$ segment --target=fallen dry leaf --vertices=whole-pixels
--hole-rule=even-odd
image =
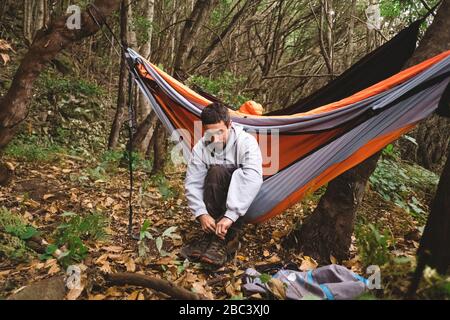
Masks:
[[[317,268],[318,264],[314,259],[308,256],[304,256],[303,259],[303,260],[299,269],[302,271],[307,271],[312,270]]]
[[[225,291],[228,295],[230,297],[236,296],[238,294],[235,289],[233,285],[230,283],[232,282],[228,282],[225,287]]]
[[[135,291],[134,291],[126,297],[126,300],[140,300],[138,299],[140,295],[142,295],[141,291],[137,290]]]
[[[89,295],[88,300],[103,300],[107,297],[105,295],[101,294],[97,294],[95,295]]]
[[[0,55],[3,61],[3,64],[6,65],[10,60],[10,56],[8,54],[0,53]]]
[[[68,300],[76,300],[80,296],[84,289],[84,286],[79,287],[81,288],[74,288],[72,289],[67,293],[66,298]]]
[[[72,192],[71,194],[70,201],[74,202],[78,202],[78,198],[76,194]]]
[[[272,263],[277,263],[281,261],[281,260],[276,254],[272,256],[268,259],[266,259],[267,262]]]
[[[281,300],[285,300],[286,298],[286,289],[285,285],[281,280],[277,279],[271,278],[268,283],[267,283],[271,291],[276,298]]]
[[[117,287],[111,287],[107,289],[105,293],[107,297],[108,296],[117,297],[122,296],[122,293],[119,291],[118,291]]]
[[[58,212],[58,208],[54,205],[56,204],[52,204],[47,210],[49,212],[53,214],[56,214]]]
[[[46,194],[43,196],[43,200],[46,200],[55,196],[54,194]]]
[[[100,268],[101,271],[107,273],[112,273],[112,270],[110,265],[108,261],[105,261],[101,267]]]
[[[100,249],[107,251],[107,252],[120,253],[124,250],[123,247],[117,246],[105,246],[107,247],[103,247]]]
[[[48,274],[51,275],[58,273],[60,270],[60,268],[56,259],[50,259],[48,264],[46,264],[46,267],[50,267],[49,271],[48,269]]]
[[[330,260],[332,264],[337,264],[337,259],[332,255],[330,255]]]
[[[104,204],[106,207],[110,207],[115,201],[113,198],[109,197],[107,197]]]
[[[128,272],[135,272],[136,268],[136,265],[134,259],[130,257],[129,256],[125,263],[126,268]]]
[[[95,264],[101,265],[105,263],[103,262],[106,262],[107,258],[108,260],[109,254],[108,253],[101,255],[95,262]]]
[[[155,264],[162,265],[166,265],[175,264],[173,258],[169,256],[165,257],[164,257],[156,261]]]
[[[5,162],[5,164],[8,168],[9,169],[12,171],[14,171],[17,165],[18,164],[14,164],[11,162]]]

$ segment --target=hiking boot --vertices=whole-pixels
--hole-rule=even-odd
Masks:
[[[198,260],[201,256],[207,249],[211,241],[211,236],[206,234],[201,237],[192,241],[181,249],[180,254],[183,258],[188,259],[192,261]]]
[[[219,239],[218,237],[214,237],[211,241],[208,247],[204,253],[200,256],[200,261],[208,264],[214,266],[220,267],[224,265],[227,261],[228,257],[227,252],[227,243],[223,240]]]

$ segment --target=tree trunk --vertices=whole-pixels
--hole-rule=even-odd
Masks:
[[[353,62],[354,46],[354,36],[355,18],[354,18],[356,7],[356,0],[352,0],[352,1],[349,12],[348,34],[348,38],[347,42],[348,42],[345,52],[345,69],[346,69],[350,68]]]
[[[6,12],[7,12],[9,5],[9,0],[4,0],[0,5],[0,21],[2,20],[5,13]]]
[[[81,30],[69,30],[66,26],[67,16],[54,21],[45,31],[39,31],[36,36],[34,41],[26,55],[24,57],[15,75],[9,90],[6,94],[0,101],[0,149],[3,149],[11,140],[14,136],[20,123],[26,118],[28,111],[28,105],[32,98],[33,85],[36,80],[42,71],[63,49],[76,42],[97,32],[100,29],[87,12],[83,12],[81,16]],[[107,17],[119,8],[120,0],[97,0],[93,2],[103,16]]]
[[[380,45],[379,40],[378,34],[375,29],[371,29],[367,28],[366,43],[367,52],[371,52],[377,48]],[[377,5],[379,1],[375,0],[370,0],[369,3],[369,5]]]
[[[13,172],[11,168],[2,163],[0,163],[0,186],[7,185],[8,185],[12,178]]]
[[[141,49],[141,53],[145,58],[150,58],[152,46],[153,23],[154,19],[154,0],[147,0],[142,2],[143,4],[142,10],[145,12],[145,16],[151,27],[147,30],[145,43],[143,45]],[[155,122],[153,116],[150,122],[151,125],[147,128],[146,126],[140,126],[137,133],[136,138],[133,144],[136,151],[144,154],[147,150],[150,140],[152,136]],[[151,112],[151,108],[150,104],[147,99],[143,93],[139,91],[138,96],[138,113],[140,118],[144,123],[147,119]],[[147,130],[142,136],[140,130],[144,130],[144,128]]]
[[[357,166],[333,180],[328,185],[327,190],[320,200],[318,205],[312,214],[285,239],[284,244],[288,247],[296,246],[297,249],[325,264],[330,262],[330,255],[340,260],[348,259],[349,248],[354,227],[354,222],[357,209],[363,198],[365,189],[368,179],[376,167],[381,151],[374,155]],[[430,28],[433,32],[427,32],[416,51],[404,68],[436,55],[449,48],[449,45],[444,49],[440,46],[431,46],[430,43],[438,42],[444,37],[448,37],[446,29],[433,27],[436,24],[441,25],[441,19],[446,19],[448,7],[450,0],[446,0],[440,8],[438,14]]]
[[[151,139],[155,131],[154,129],[156,124],[156,113],[152,111],[152,112],[148,114],[146,118],[141,122],[135,135],[133,139],[133,147],[135,151],[140,153],[145,154],[148,148]]]
[[[450,147],[449,142],[450,132],[450,119],[433,115],[420,124],[417,129],[413,133],[419,145],[412,157],[420,162],[424,162],[424,166],[429,164],[431,169],[442,167],[440,164],[444,161],[446,151],[447,152],[446,159],[435,196],[432,202],[429,216],[417,251],[418,261],[415,274],[408,293],[411,298],[414,295],[419,285],[425,266],[429,266],[436,269],[440,274],[446,274],[450,265],[450,252],[448,248],[450,244],[450,199],[449,195],[450,185]],[[446,16],[450,13],[450,1],[444,0],[432,24],[425,34],[424,38],[422,42],[432,50],[438,52],[450,49],[450,36],[447,32],[443,32],[442,27],[449,27],[449,21],[446,20]],[[428,58],[421,52],[416,57],[421,60]],[[439,159],[433,156],[434,151],[443,156]],[[447,101],[447,107],[450,107],[450,103]],[[450,117],[450,112],[446,114]]]
[[[356,167],[344,173],[329,183],[326,192],[321,198],[313,213],[305,219],[304,223],[288,235],[283,244],[289,248],[296,247],[306,255],[311,256],[318,260],[322,264],[327,264],[330,260],[330,256],[334,256],[338,261],[347,260],[352,237],[357,208],[362,201],[367,181],[376,166],[380,153],[377,153]]]
[[[320,47],[322,55],[325,61],[328,71],[330,75],[330,80],[334,79],[333,78],[334,68],[334,39],[333,34],[334,22],[333,0],[322,0],[321,3],[321,12],[319,28]]]
[[[23,35],[27,43],[30,44],[32,43],[33,37],[32,25],[33,19],[33,1],[31,0],[24,0],[23,5],[23,16],[24,14],[23,21]]]
[[[48,8],[46,0],[40,0],[34,1],[28,0],[24,0],[23,5],[23,12],[24,16],[23,21],[23,34],[26,41],[29,46],[32,42],[37,31],[43,28],[47,24],[49,17],[48,12]]]
[[[173,26],[170,36],[169,63],[168,63],[171,67],[172,68],[171,70],[173,74],[173,67],[175,63],[176,46],[177,34],[178,26],[174,27]],[[173,12],[171,18],[171,24],[173,25],[176,23],[177,19],[177,14],[178,0],[171,0],[173,1],[172,6],[173,4]]]
[[[46,0],[37,0],[39,1],[35,1],[35,10],[34,25],[34,29],[35,31],[39,30],[45,26],[47,21],[46,6]]]
[[[446,274],[450,265],[450,235],[450,199],[449,195],[450,185],[450,150],[443,170],[433,202],[432,202],[430,214],[417,252],[418,258],[418,265],[415,276],[412,283],[409,294],[413,295],[418,287],[425,265],[435,268],[440,274]]]
[[[418,125],[419,126],[408,135],[416,138],[417,146],[405,140],[401,142],[402,157],[410,161],[414,161],[428,169],[437,172],[441,171],[445,162],[450,143],[450,119],[441,117],[434,114]],[[432,24],[427,30],[421,43],[426,50],[418,51],[414,61],[422,61],[431,56],[429,53],[438,54],[450,48],[450,33],[443,30],[450,30],[450,19],[447,18],[450,14],[450,1],[444,0],[440,7]]]
[[[117,100],[116,110],[110,133],[108,143],[108,150],[116,149],[120,134],[120,132],[123,123],[126,112],[127,100],[127,89],[128,77],[129,73],[127,69],[127,63],[125,59],[124,55],[121,55],[120,69],[119,76],[119,82]],[[128,32],[129,10],[126,8],[129,4],[129,0],[122,0],[120,19],[120,34],[121,42],[127,45],[129,40]]]
[[[153,175],[163,171],[166,162],[167,154],[167,138],[166,140],[167,135],[166,131],[161,122],[158,121],[158,123],[154,133],[155,139],[153,146],[154,156],[153,166],[151,174]]]

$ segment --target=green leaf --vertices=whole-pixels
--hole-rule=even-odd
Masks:
[[[58,249],[58,246],[54,245],[55,244],[51,244],[47,246],[46,250],[46,254],[51,255]]]
[[[177,267],[177,274],[179,275],[185,271],[185,267],[182,265],[181,265]]]
[[[150,221],[146,219],[142,225],[141,227],[141,231],[143,232],[147,231],[151,224],[151,222]]]
[[[39,254],[39,259],[42,260],[47,260],[51,258],[52,258],[52,256],[48,254],[41,254],[40,256]]]
[[[259,278],[260,279],[262,283],[268,283],[272,278],[272,276],[268,274],[264,273],[260,275]]]
[[[31,226],[27,226],[25,230],[20,236],[20,237],[22,240],[26,240],[31,238],[37,234],[38,232],[35,228]]]

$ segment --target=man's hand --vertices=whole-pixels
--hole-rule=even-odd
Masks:
[[[234,222],[230,219],[226,217],[223,217],[217,224],[216,229],[215,231],[217,236],[222,239],[225,239],[225,236],[228,230],[231,226],[233,223]]]
[[[201,225],[203,231],[207,233],[216,232],[216,224],[214,219],[208,214],[204,214],[200,216],[199,215],[198,219]]]

